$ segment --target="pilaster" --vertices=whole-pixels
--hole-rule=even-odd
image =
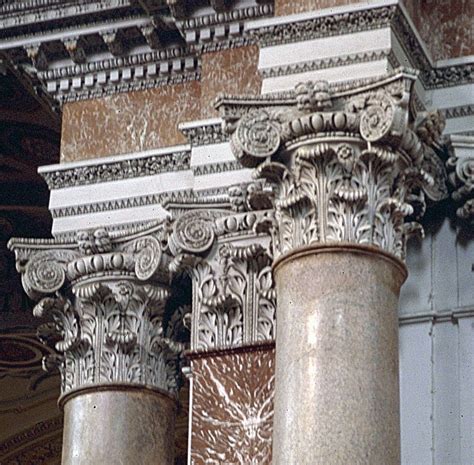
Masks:
[[[460,135],[453,135],[450,137],[451,145],[451,155],[447,162],[447,166],[449,173],[449,180],[453,190],[451,195],[457,206],[457,215],[465,225],[472,225],[474,221],[474,136]]]
[[[171,240],[172,249],[177,258],[172,264],[175,270],[187,273],[192,282],[193,295],[192,312],[190,316],[191,346],[186,356],[189,360],[192,398],[191,413],[190,451],[192,463],[203,464],[214,461],[221,463],[246,463],[271,464],[271,439],[273,412],[274,350],[276,299],[271,268],[272,259],[267,235],[255,231],[253,227],[269,205],[268,200],[256,184],[230,188],[231,210],[197,210],[184,213],[174,224]]]

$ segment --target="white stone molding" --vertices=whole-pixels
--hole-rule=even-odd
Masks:
[[[229,206],[228,187],[237,184],[245,184],[251,181],[251,170],[243,168],[235,161],[228,141],[215,143],[220,137],[209,136],[213,140],[207,140],[208,134],[221,133],[221,120],[217,120],[220,132],[210,132],[208,123],[192,122],[194,136],[190,137],[197,145],[182,145],[96,159],[50,165],[39,168],[39,172],[46,181],[51,191],[49,209],[53,218],[52,232],[55,237],[71,237],[76,230],[103,227],[115,229],[127,224],[150,222],[178,215],[180,211],[202,207]],[[198,145],[206,138],[205,145]]]
[[[422,230],[416,220],[424,213],[427,198],[435,202],[447,196],[444,165],[439,157],[444,152],[439,140],[445,123],[439,113],[428,114],[414,122],[409,113],[411,88],[417,75],[410,71],[401,71],[364,85],[346,86],[343,92],[325,82],[309,82],[298,84],[291,94],[257,97],[224,97],[218,104],[228,132],[232,134],[231,146],[235,156],[245,167],[255,167],[254,177],[266,179],[275,189],[275,209],[260,226],[271,233],[275,259],[305,246],[324,243],[354,243],[377,247],[404,260],[407,237]]]
[[[0,50],[7,52],[11,62],[24,71],[25,79],[30,79],[54,99],[53,106],[66,102],[92,98],[200,79],[200,55],[206,52],[257,43],[261,49],[260,69],[263,75],[263,92],[272,92],[291,88],[291,75],[299,80],[329,80],[359,79],[384,74],[400,64],[420,69],[421,88],[416,90],[424,106],[431,108],[431,92],[448,87],[473,84],[473,58],[450,60],[434,63],[403,6],[399,0],[369,2],[274,18],[272,4],[245,0],[223,11],[216,2],[194,8],[179,1],[158,4],[146,1],[134,2],[115,0],[79,5],[50,0],[44,3],[39,1],[0,9],[0,24],[4,26],[4,36],[0,41]],[[447,129],[449,133],[465,131],[465,121],[450,120]],[[433,102],[433,107],[447,109],[456,106],[448,102],[444,107]],[[74,26],[64,26],[64,20],[74,18]],[[30,31],[33,18],[39,31]],[[106,44],[99,37],[108,38]]]
[[[164,325],[164,308],[170,293],[170,256],[168,244],[169,224],[165,221],[152,228],[131,230],[126,233],[109,234],[105,229],[78,231],[74,242],[57,240],[11,239],[9,248],[14,251],[25,292],[37,303],[33,311],[35,316],[51,320],[39,327],[39,335],[43,342],[54,347],[58,354],[49,356],[43,361],[46,369],[60,369],[62,384],[62,396],[79,389],[114,384],[140,385],[158,389],[174,396],[179,385],[180,357],[185,345],[173,337],[177,322],[172,318]]]
[[[179,129],[186,137],[189,143],[194,147],[204,145],[212,145],[228,141],[228,136],[222,129],[222,120],[218,118],[182,123],[179,124]]]
[[[158,175],[162,173],[189,170],[191,153],[189,146],[176,146],[171,149],[158,149],[140,153],[101,158],[90,161],[58,164],[41,167],[38,170],[46,182],[50,190],[62,189],[70,187],[129,179],[137,177]]]
[[[474,136],[452,135],[450,137],[452,152],[450,157],[447,162],[447,166],[449,171],[449,179],[453,188],[452,197],[455,202],[460,205],[457,211],[458,217],[470,226],[474,225]]]

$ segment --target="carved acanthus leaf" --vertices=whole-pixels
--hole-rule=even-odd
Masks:
[[[440,156],[443,149],[441,138],[444,122],[439,112],[428,114],[417,123],[410,121],[409,108],[410,90],[417,75],[407,70],[359,88],[334,92],[326,82],[309,82],[296,85],[291,103],[277,95],[245,100],[237,97],[219,101],[227,130],[232,133],[232,149],[237,159],[245,166],[256,167],[254,177],[265,181],[273,186],[275,212],[264,220],[260,219],[257,228],[272,235],[275,258],[303,246],[322,243],[345,242],[375,246],[404,259],[406,239],[414,227],[404,227],[405,221],[411,222],[425,212],[425,196],[434,201],[446,197],[446,176]]]
[[[220,247],[216,261],[212,265],[204,261],[192,270],[194,293],[193,304],[191,348],[201,350],[229,348],[274,339],[275,333],[275,296],[271,271],[271,259],[263,245],[258,243],[242,246],[237,246],[227,243]]]

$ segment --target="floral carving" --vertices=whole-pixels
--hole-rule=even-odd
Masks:
[[[195,254],[201,254],[209,250],[213,244],[215,237],[213,226],[214,219],[217,213],[199,210],[190,212],[182,215],[176,220],[173,226],[173,231],[170,237],[170,247],[175,256],[181,252]]]
[[[275,335],[275,321],[276,299],[271,270],[271,259],[262,245],[236,246],[227,243],[221,247],[217,256],[218,262],[211,265],[204,261],[196,265],[191,271],[194,289],[194,312],[192,316],[192,326],[191,349],[229,348],[262,341],[274,340]]]
[[[135,273],[138,279],[145,281],[151,278],[158,270],[161,264],[163,256],[161,246],[158,240],[153,237],[149,236],[138,240],[135,243],[135,249],[137,253],[135,261]]]
[[[80,388],[107,383],[123,383],[152,386],[172,394],[176,392],[179,385],[180,356],[186,345],[175,338],[173,318],[164,323],[164,308],[169,296],[169,258],[167,246],[168,224],[153,227],[150,234],[145,231],[132,231],[130,240],[124,234],[112,237],[106,230],[78,232],[76,242],[67,244],[56,241],[14,241],[9,245],[16,251],[18,267],[23,273],[25,288],[33,298],[39,300],[33,311],[35,316],[49,319],[48,323],[41,325],[38,332],[42,341],[58,352],[44,360],[45,369],[60,369],[63,395]]]
[[[467,224],[470,225],[474,222],[474,154],[472,156],[474,144],[474,137],[466,136],[451,136],[452,153],[446,163],[449,171],[449,179],[453,188],[452,197],[455,202],[460,206],[457,209],[457,216]]]
[[[36,299],[45,294],[53,294],[61,289],[65,282],[66,272],[66,263],[78,255],[72,251],[66,251],[58,250],[56,251],[40,251],[29,260],[23,268],[20,260],[18,264],[19,269],[22,274],[22,281],[25,291],[32,299]]]
[[[393,122],[395,110],[392,101],[384,93],[379,95],[374,95],[369,99],[367,108],[362,113],[360,119],[360,133],[363,138],[369,142],[373,142],[383,138],[390,130]]]
[[[446,178],[439,156],[444,149],[440,139],[443,125],[439,114],[430,114],[420,124],[410,121],[408,112],[410,92],[415,76],[406,71],[374,81],[360,88],[355,87],[332,91],[329,85],[322,83],[305,83],[296,85],[293,101],[283,105],[281,96],[270,96],[244,100],[248,106],[266,117],[266,121],[279,121],[274,127],[279,128],[281,144],[261,158],[253,156],[254,176],[273,186],[274,198],[274,212],[266,214],[255,227],[259,230],[271,233],[275,258],[303,246],[325,243],[346,242],[376,246],[403,259],[407,237],[422,228],[415,221],[424,211],[427,197],[435,201],[446,197]],[[235,124],[234,100],[221,101],[222,115],[232,123],[226,126],[228,131],[233,132],[233,140],[248,137],[246,132],[238,130],[252,123],[251,113],[247,113],[239,106],[236,111],[244,116]],[[232,146],[235,156],[243,164],[241,148],[246,146],[241,142]]]
[[[248,114],[242,117],[232,138],[232,148],[237,159],[245,166],[250,167],[254,166],[261,160],[273,155],[277,150],[280,144],[280,132],[278,124],[271,117],[270,113],[264,110],[259,110]]]

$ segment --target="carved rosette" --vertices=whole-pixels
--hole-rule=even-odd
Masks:
[[[255,167],[254,176],[272,185],[275,193],[274,209],[259,226],[260,230],[266,230],[271,234],[275,259],[299,248],[316,244],[352,243],[375,246],[404,260],[406,241],[413,232],[423,232],[416,220],[424,213],[427,199],[434,201],[444,198],[447,194],[445,169],[440,157],[444,149],[439,142],[444,123],[439,113],[431,113],[419,122],[411,121],[409,111],[410,89],[417,75],[407,72],[401,72],[359,88],[332,89],[327,83],[300,83],[293,94],[264,97],[251,101],[222,100],[219,105],[226,120],[226,127],[232,134],[232,148],[236,157],[243,165]]]
[[[39,336],[45,344],[52,345],[58,353],[44,360],[45,369],[58,368],[61,374],[63,395],[81,388],[112,384],[122,384],[146,386],[174,395],[178,389],[181,354],[185,346],[173,339],[172,318],[164,325],[164,308],[169,295],[169,269],[170,258],[167,247],[167,232],[165,226],[149,234],[135,234],[131,240],[118,236],[113,238],[104,230],[78,232],[76,243],[61,243],[53,241],[11,240],[10,247],[15,251],[25,290],[31,298],[38,301],[33,311],[35,316],[49,319],[38,330]]]

